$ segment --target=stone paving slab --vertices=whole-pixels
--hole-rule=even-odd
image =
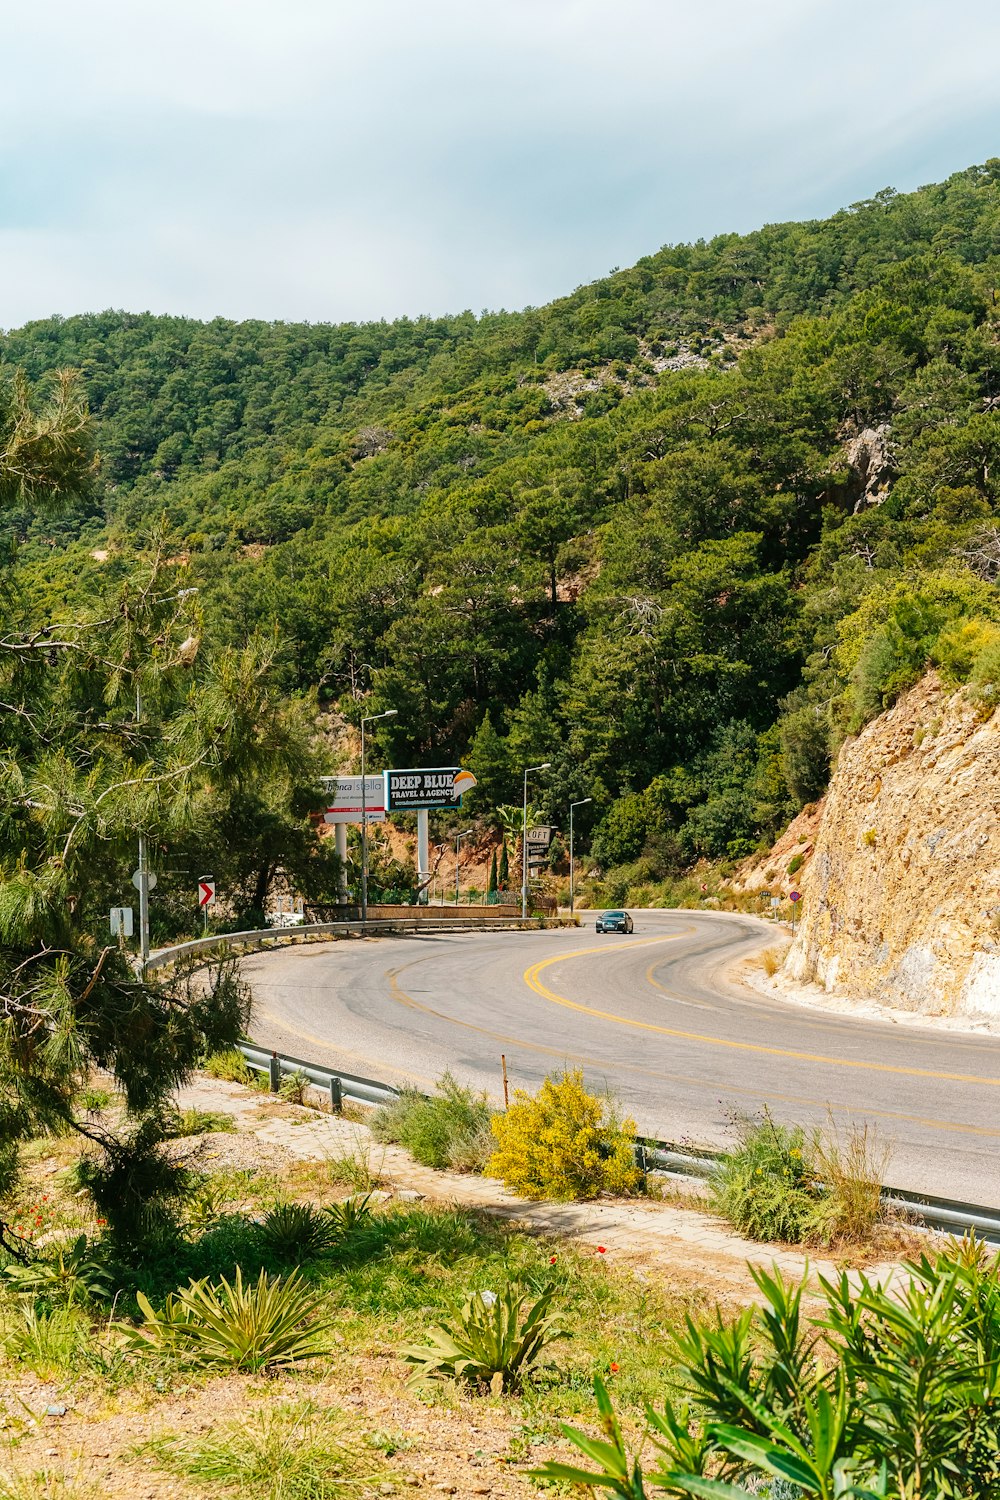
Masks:
[[[700,1256],[738,1266],[779,1267],[788,1277],[799,1279],[807,1274],[836,1277],[840,1272],[833,1260],[808,1256],[793,1249],[762,1245],[734,1234],[720,1219],[697,1209],[653,1202],[535,1202],[510,1193],[497,1179],[422,1168],[404,1149],[375,1142],[366,1126],[334,1116],[317,1115],[301,1124],[289,1119],[276,1119],[255,1131],[262,1140],[281,1145],[299,1160],[321,1161],[366,1152],[371,1171],[398,1189],[417,1192],[425,1198],[479,1209],[541,1233],[556,1235],[617,1253],[668,1261]],[[868,1276],[887,1284],[901,1270],[895,1262],[869,1268]]]

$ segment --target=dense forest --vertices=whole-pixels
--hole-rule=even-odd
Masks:
[[[321,884],[330,870],[310,860],[302,808],[309,725],[320,711],[352,720],[390,706],[399,711],[379,742],[387,764],[465,762],[480,779],[469,808],[484,818],[518,797],[523,765],[553,762],[536,795],[559,824],[571,799],[591,797],[578,826],[623,891],[672,874],[703,857],[730,861],[751,851],[823,790],[837,745],[932,663],[992,704],[1000,670],[1000,313],[1000,160],[906,195],[887,190],[828,219],[665,248],[542,309],[339,326],[212,322],[117,312],[40,321],[0,336],[0,377],[40,412],[58,370],[75,369],[92,417],[95,458],[89,480],[54,507],[23,490],[5,512],[26,629],[95,613],[150,567],[168,588],[196,587],[196,630],[224,662],[250,647],[266,658],[269,689],[296,712],[297,771],[278,797],[267,777],[247,787],[257,813]],[[241,799],[215,787],[217,854],[247,843]],[[260,898],[261,857],[248,849],[238,876],[250,907]]]

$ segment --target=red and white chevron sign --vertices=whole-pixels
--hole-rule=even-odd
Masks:
[[[203,879],[199,881],[198,891],[199,893],[199,908],[204,908],[215,901],[216,895],[216,881],[208,879]]]

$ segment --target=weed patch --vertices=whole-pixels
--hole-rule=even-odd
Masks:
[[[405,1089],[397,1098],[377,1111],[370,1124],[376,1139],[400,1144],[424,1165],[435,1168],[469,1171],[482,1170],[494,1147],[489,1125],[493,1114],[486,1095],[461,1085],[447,1071],[438,1083],[436,1093],[428,1098],[413,1089]]]
[[[373,1447],[356,1438],[347,1419],[342,1414],[305,1401],[281,1403],[260,1408],[248,1420],[227,1424],[207,1436],[174,1435],[155,1438],[139,1450],[140,1455],[152,1456],[160,1467],[173,1474],[218,1487],[244,1500],[341,1500],[379,1482]]]

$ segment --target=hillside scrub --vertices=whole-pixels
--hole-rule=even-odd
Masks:
[[[8,531],[18,538],[25,629],[67,619],[152,548],[194,587],[206,638],[233,650],[256,638],[274,642],[273,677],[310,716],[319,705],[354,726],[367,707],[399,709],[373,738],[372,753],[397,764],[467,763],[480,779],[469,812],[485,821],[519,798],[522,767],[551,761],[534,791],[543,818],[561,828],[568,802],[590,796],[575,825],[578,858],[591,849],[603,879],[642,860],[650,887],[686,873],[697,860],[734,861],[753,851],[823,788],[837,745],[937,657],[992,703],[995,666],[965,659],[941,633],[996,621],[999,415],[994,251],[1000,224],[1000,165],[995,159],[907,195],[886,190],[827,219],[664,248],[539,310],[336,327],[181,319],[113,312],[36,322],[0,336],[0,369],[26,372],[3,383],[9,411],[66,366],[83,370],[67,409],[90,402],[92,435],[81,482],[54,514],[34,504],[46,486],[8,494]],[[220,823],[211,856],[241,887],[247,910],[260,909],[244,850],[247,828],[262,829],[318,900],[332,900],[335,883],[298,821],[304,795],[299,785],[259,791]]]

